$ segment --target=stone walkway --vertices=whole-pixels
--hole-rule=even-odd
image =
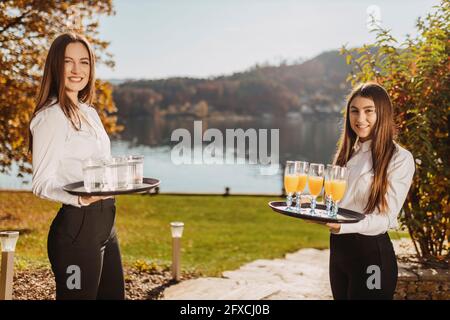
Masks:
[[[302,249],[294,253],[287,254],[284,259],[264,260],[257,260],[242,266],[236,270],[223,272],[222,278],[201,278],[184,281],[166,289],[163,294],[163,299],[172,300],[204,300],[208,299],[217,300],[275,300],[280,299],[287,300],[312,299],[323,300],[332,299],[328,273],[329,261],[329,250]],[[397,255],[412,252],[410,241],[406,239],[393,241]]]

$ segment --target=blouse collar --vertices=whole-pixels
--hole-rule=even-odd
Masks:
[[[355,145],[355,152],[359,152],[357,151],[361,150],[361,152],[366,152],[370,151],[371,145],[371,140],[368,140],[364,142],[361,142],[358,138],[358,140]]]

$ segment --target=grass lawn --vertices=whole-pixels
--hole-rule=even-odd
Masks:
[[[185,225],[182,241],[182,263],[183,269],[210,276],[219,276],[222,271],[235,269],[244,263],[263,258],[268,259],[283,257],[285,253],[308,247],[319,248],[328,248],[329,232],[327,228],[275,213],[268,208],[267,202],[277,198],[242,196],[177,196],[161,195],[155,196],[130,195],[116,197],[117,215],[116,226],[121,247],[124,264],[128,265],[145,262],[161,265],[169,265],[171,261],[171,238],[169,222],[174,221],[183,221]],[[16,250],[16,264],[19,269],[49,264],[46,250],[47,234],[52,220],[60,207],[58,203],[42,200],[28,192],[14,192],[0,191],[0,230],[12,229],[22,231]],[[406,234],[392,231],[391,238],[396,239]]]

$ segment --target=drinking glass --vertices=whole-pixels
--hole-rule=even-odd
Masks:
[[[296,162],[292,161],[287,161],[286,163],[284,177],[284,186],[286,191],[287,197],[286,201],[287,209],[288,210],[292,209],[292,198],[293,194],[296,190],[298,183],[298,177],[296,171]]]
[[[331,184],[333,169],[334,166],[331,164],[327,164],[325,171],[324,177],[325,179],[324,184],[325,198],[326,212],[328,216],[331,216],[332,199],[331,194]]]
[[[122,156],[118,156],[110,158],[106,166],[108,170],[109,178],[109,183],[112,190],[122,189],[127,188],[129,179],[128,176],[128,171],[127,158]]]
[[[310,214],[315,216],[316,200],[317,196],[321,193],[324,181],[324,165],[322,164],[311,163],[309,167],[308,178],[308,184],[311,196],[311,205]]]
[[[332,213],[332,217],[336,218],[338,211],[338,204],[344,196],[346,190],[347,180],[347,175],[348,173],[347,168],[343,167],[335,166],[332,171],[333,172],[330,186],[331,188],[331,195],[334,205]]]
[[[301,211],[301,196],[304,191],[305,187],[306,187],[309,167],[309,163],[304,161],[296,161],[296,171],[298,178],[298,182],[296,190],[296,210],[299,214]]]
[[[102,159],[96,158],[86,158],[82,163],[83,179],[84,187],[87,192],[98,191],[104,189],[104,163]]]
[[[128,184],[130,188],[134,185],[143,183],[143,174],[144,156],[140,155],[132,155],[127,157],[128,175],[129,182]]]

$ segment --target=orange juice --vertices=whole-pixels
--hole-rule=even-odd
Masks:
[[[331,183],[331,192],[332,200],[335,201],[340,201],[343,197],[345,193],[346,185],[346,181],[344,180],[332,180]]]
[[[307,182],[307,180],[308,176],[303,174],[298,176],[298,183],[296,191],[299,192],[303,192],[306,186]]]
[[[311,195],[315,196],[319,195],[322,189],[323,183],[323,177],[311,176],[308,177],[308,182],[310,193]]]
[[[295,175],[285,175],[284,178],[284,183],[285,189],[287,193],[292,193],[296,192],[298,184],[299,177]]]
[[[327,179],[324,183],[325,192],[327,196],[331,196],[331,182],[328,180]]]

